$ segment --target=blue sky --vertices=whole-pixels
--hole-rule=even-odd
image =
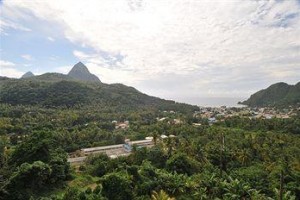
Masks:
[[[98,1],[94,0],[80,1],[60,0],[44,1],[29,1],[5,0],[0,2],[0,76],[19,77],[27,71],[31,71],[35,74],[41,74],[47,72],[54,72],[67,73],[76,62],[81,61],[105,83],[122,83],[133,86],[145,93],[170,99],[192,103],[198,98],[211,97],[231,97],[244,98],[256,91],[266,87],[273,83],[282,81],[293,84],[300,80],[300,1],[293,0],[285,1],[208,1],[186,0],[179,1],[159,0],[148,1],[144,0],[118,0],[114,1],[106,0]]]
[[[15,63],[14,68],[20,72],[18,73],[9,75],[13,77],[19,77],[22,72],[31,71],[37,74],[48,72],[54,72],[57,67],[72,65],[79,60],[73,55],[73,49],[79,49],[83,51],[91,51],[91,48],[84,48],[71,42],[63,37],[62,32],[59,27],[44,22],[34,17],[29,20],[21,20],[17,22],[23,27],[27,29],[17,28],[5,27],[1,35],[1,60],[6,60]]]

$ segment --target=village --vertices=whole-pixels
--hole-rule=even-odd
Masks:
[[[200,107],[200,110],[194,113],[193,118],[197,118],[204,119],[208,125],[212,125],[220,121],[224,121],[226,118],[235,117],[243,117],[251,119],[261,118],[262,119],[269,119],[276,118],[287,119],[291,117],[296,115],[300,110],[300,108],[292,108],[280,110],[273,108],[268,107],[264,108],[236,107],[230,107],[222,106],[220,107]],[[72,164],[79,164],[83,162],[89,155],[98,154],[105,154],[111,158],[116,158],[120,156],[127,156],[131,154],[134,147],[139,148],[146,147],[148,148],[154,145],[153,137],[148,136],[143,140],[130,141],[130,139],[125,139],[124,143],[122,144],[94,147],[88,148],[84,148],[77,151],[69,154],[68,162]],[[165,122],[171,125],[178,125],[186,123],[175,111],[162,111],[163,117],[156,117],[157,122]],[[111,122],[114,125],[115,129],[128,129],[131,123],[127,120],[119,123],[116,119]],[[163,140],[169,137],[177,137],[171,134],[172,135],[160,135],[159,139]],[[192,123],[193,126],[201,126],[204,124],[198,123]]]
[[[231,117],[246,117],[252,119],[259,118],[266,119],[279,118],[286,119],[296,115],[300,111],[300,107],[296,108],[295,107],[291,107],[287,109],[283,109],[281,110],[271,107],[254,108],[248,107],[230,107],[223,106],[219,107],[200,107],[200,111],[198,111],[194,113],[194,117],[199,117],[203,119],[207,118],[209,123],[214,123],[220,120]]]

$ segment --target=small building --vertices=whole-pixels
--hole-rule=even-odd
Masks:
[[[203,124],[199,123],[194,123],[191,125],[198,127],[196,126],[201,126]]]
[[[210,117],[212,118],[208,118],[208,122],[211,124],[216,122],[217,121],[215,117]]]
[[[274,116],[270,114],[266,114],[263,116],[267,119],[272,119],[273,117]]]
[[[158,121],[163,121],[167,119],[168,118],[164,117],[162,118],[158,118]]]
[[[131,141],[128,139],[125,140],[125,144],[123,146],[126,152],[131,152],[134,145],[135,145],[138,147],[136,148],[149,147],[153,146],[153,138],[151,139],[139,140],[135,141]]]
[[[174,118],[173,123],[177,125],[178,124],[182,124],[183,122],[179,119],[175,119]]]
[[[116,123],[115,125],[115,129],[125,129],[129,128],[129,121],[125,121],[125,122]]]

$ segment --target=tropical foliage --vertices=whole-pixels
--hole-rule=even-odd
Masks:
[[[154,107],[147,107],[130,109],[124,108],[119,110],[113,107],[98,105],[49,108],[38,105],[16,105],[0,104],[0,199],[46,199],[58,200],[77,199],[81,200],[112,199],[176,199],[180,200],[189,199],[300,199],[300,154],[299,115],[286,119],[250,119],[246,117],[232,117],[211,125],[204,123],[200,126],[193,126],[192,123],[197,120],[206,121],[206,119],[196,119],[191,111],[180,111],[160,110]],[[123,143],[125,138],[133,140],[143,139],[147,136],[152,136],[155,144],[152,148],[134,148],[130,156],[113,159],[101,154],[88,157],[80,166],[70,166],[67,161],[68,152],[74,155],[80,155],[80,148]],[[125,129],[116,129],[113,120],[120,122],[129,121],[129,127]],[[173,119],[178,119],[181,123],[175,124]],[[164,139],[160,135],[171,136]]]

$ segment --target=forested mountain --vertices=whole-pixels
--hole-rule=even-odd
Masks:
[[[67,75],[56,73],[48,73],[41,75],[27,78],[15,79],[10,79],[6,78],[0,79],[0,103],[7,103],[12,105],[16,105],[20,104],[25,105],[38,105],[46,107],[67,107],[91,105],[95,105],[105,107],[111,107],[112,109],[135,110],[144,107],[153,107],[157,109],[176,110],[184,112],[197,110],[198,107],[185,104],[182,104],[171,101],[149,96],[140,92],[134,88],[126,86],[122,84],[105,84],[98,81],[88,81],[84,78],[78,81],[78,78]],[[75,70],[78,76],[79,77],[85,77],[89,73],[86,67],[82,64],[76,64],[69,74],[73,74]],[[80,70],[84,70],[81,73]]]
[[[266,89],[261,90],[250,96],[251,97],[247,100],[240,103],[242,104],[254,107],[256,106],[260,107],[261,106],[286,106],[298,104],[300,103],[300,82],[299,82],[295,85],[289,85],[285,83],[281,82],[277,83],[270,86]]]

